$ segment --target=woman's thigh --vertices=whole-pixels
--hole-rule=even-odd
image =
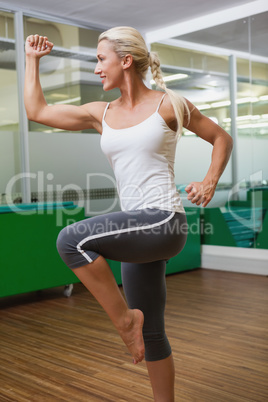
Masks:
[[[106,258],[117,261],[132,262],[147,262],[159,260],[166,260],[180,252],[185,243],[187,235],[185,228],[186,219],[185,214],[171,212],[154,209],[143,209],[143,210],[115,212],[86,219],[66,227],[60,234],[57,243],[59,252],[63,259],[70,268],[75,268],[87,264],[95,259],[100,255]]]

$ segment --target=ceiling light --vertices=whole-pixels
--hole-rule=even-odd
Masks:
[[[189,76],[186,74],[179,73],[177,74],[173,74],[168,76],[164,76],[163,78],[164,82],[169,82],[175,80],[179,80],[187,78]]]
[[[268,95],[263,95],[265,96],[260,96],[259,98],[261,101],[268,100]]]
[[[68,96],[68,94],[54,93],[53,93],[49,95],[51,98],[60,99],[66,99]]]
[[[213,121],[214,123],[218,124],[218,119],[217,118],[212,116],[213,117],[209,117],[209,119]]]
[[[196,107],[200,110],[210,109],[211,107],[211,105],[207,104],[202,104],[204,105],[199,105]]]
[[[248,124],[238,125],[238,128],[242,129],[247,128],[253,128],[268,127],[268,122],[264,123],[266,122],[262,123]]]
[[[232,103],[229,101],[223,101],[219,102],[215,102],[210,105],[215,108],[220,107],[228,106]]]
[[[237,121],[250,120],[258,120],[262,118],[266,118],[262,116],[264,116],[267,116],[268,118],[268,115],[264,115],[260,116],[261,115],[242,115],[244,116],[239,116],[237,117]],[[231,118],[224,118],[223,121],[225,123],[229,123],[231,122]]]
[[[168,82],[178,80],[184,79],[188,77],[188,75],[187,74],[177,73],[179,74],[174,74],[166,76],[163,76],[163,80],[164,82]],[[155,84],[155,81],[153,80],[150,81],[151,84]]]
[[[247,103],[253,103],[258,101],[259,99],[256,97],[244,97],[246,98],[241,98],[236,100],[237,105],[238,104]]]
[[[260,119],[260,115],[246,115],[242,116],[238,116],[237,119],[238,121],[247,120],[255,120]]]
[[[217,87],[218,86],[218,82],[215,80],[211,81],[210,81],[206,84],[213,87]]]
[[[49,104],[49,106],[53,105],[54,104],[66,104],[73,103],[77,102],[81,100],[81,99],[80,95],[79,97],[72,98],[60,101],[54,102],[53,104]]]
[[[186,130],[185,132],[184,130],[184,135],[187,136],[193,136],[196,134],[188,130]]]

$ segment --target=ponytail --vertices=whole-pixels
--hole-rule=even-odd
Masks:
[[[190,112],[187,104],[185,99],[170,89],[167,88],[163,78],[162,72],[160,66],[160,61],[157,52],[150,52],[149,57],[149,61],[151,69],[152,77],[158,87],[164,90],[168,94],[176,116],[178,126],[177,129],[177,138],[180,139],[183,127],[183,123],[185,114],[186,114],[189,122],[190,116]]]

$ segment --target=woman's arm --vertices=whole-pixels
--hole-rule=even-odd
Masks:
[[[200,113],[198,109],[193,106],[189,101],[187,101],[191,112],[190,120],[189,123],[185,121],[184,127],[193,132],[203,139],[207,141],[213,145],[211,163],[207,173],[203,181],[201,182],[192,182],[185,189],[188,194],[187,199],[191,200],[192,203],[201,204],[205,207],[211,200],[214,194],[218,182],[227,164],[230,157],[233,145],[233,141],[230,135],[210,119]]]
[[[53,43],[49,42],[47,38],[37,35],[30,35],[26,40],[25,48],[26,56],[25,84],[24,91],[24,101],[28,119],[53,127],[73,131],[93,128],[100,132],[101,128],[101,121],[104,102],[93,102],[82,106],[66,105],[58,105],[48,106],[45,99],[41,86],[39,76],[39,64],[40,58],[50,53],[53,47]]]

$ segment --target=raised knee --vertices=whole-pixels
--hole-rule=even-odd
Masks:
[[[58,251],[61,256],[67,252],[67,247],[69,236],[68,230],[67,228],[69,227],[64,227],[59,233],[56,242],[56,246]]]

